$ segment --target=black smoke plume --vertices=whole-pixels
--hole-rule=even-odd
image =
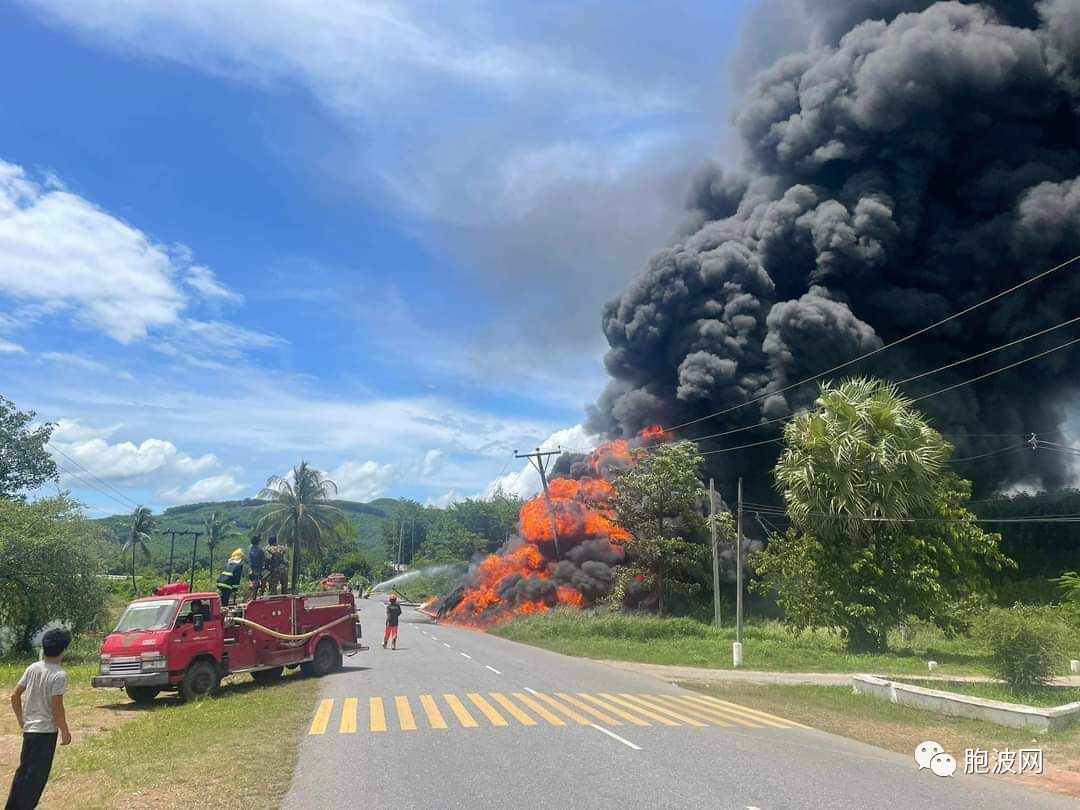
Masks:
[[[704,168],[689,193],[690,214],[675,243],[655,254],[629,288],[604,308],[602,326],[610,347],[604,361],[612,380],[588,416],[593,432],[628,436],[650,423],[674,425],[762,396],[763,401],[680,432],[692,438],[790,414],[815,398],[813,384],[781,394],[782,388],[914,331],[1080,253],[1080,1],[988,0],[982,3],[902,0],[805,0],[814,29],[806,52],[783,57],[759,75],[734,116],[747,156],[740,172]],[[1080,351],[1067,349],[989,379],[926,400],[919,405],[956,446],[958,458],[999,450],[1018,440],[1005,436],[1059,430],[1080,382]],[[1074,266],[910,342],[843,371],[899,379],[955,361],[1080,315],[1080,267]],[[1057,488],[1071,479],[1066,456],[1021,449],[954,467],[984,492],[1018,482]],[[906,386],[908,395],[923,395],[1065,342],[1080,333],[1068,328]],[[775,446],[708,457],[727,494],[738,474],[762,497],[770,490]],[[777,436],[767,427],[703,443],[702,449],[717,449]]]

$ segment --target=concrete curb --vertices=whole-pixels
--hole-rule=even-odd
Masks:
[[[1053,731],[1068,727],[1080,718],[1080,701],[1049,708],[1041,708],[986,699],[916,686],[888,680],[868,674],[855,674],[850,677],[855,693],[869,695],[892,703],[954,716],[966,717],[1010,727],[1043,731]]]

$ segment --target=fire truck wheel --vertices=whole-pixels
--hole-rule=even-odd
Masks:
[[[204,659],[193,663],[188,668],[180,687],[180,695],[184,701],[191,701],[198,697],[215,693],[218,689],[220,682],[220,677],[214,665]]]
[[[329,639],[322,639],[317,646],[312,661],[300,665],[305,675],[321,677],[335,670],[340,666],[341,656],[334,642]]]
[[[251,673],[254,680],[259,683],[272,682],[282,677],[283,671],[282,666],[266,669],[254,671]]]
[[[160,689],[156,687],[142,686],[128,686],[124,688],[130,699],[139,704],[147,705],[152,703],[159,693]]]

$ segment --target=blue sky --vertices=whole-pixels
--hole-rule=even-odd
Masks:
[[[254,494],[265,480],[304,458],[335,477],[345,497],[407,496],[435,503],[486,491],[496,477],[529,487],[511,452],[556,437],[567,444],[590,441],[576,425],[604,383],[599,310],[673,233],[689,176],[706,158],[730,159],[731,74],[745,3],[577,2],[353,3],[307,0],[153,2],[149,0],[28,0],[0,6],[0,394],[58,424],[53,444],[67,486],[96,514]]]

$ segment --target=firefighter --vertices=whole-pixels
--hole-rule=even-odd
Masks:
[[[242,548],[237,548],[232,554],[225,566],[225,570],[218,577],[217,584],[223,607],[231,604],[240,586],[243,570],[244,554]]]
[[[396,645],[398,634],[399,619],[402,612],[401,606],[397,604],[397,596],[391,595],[387,606],[386,615],[386,626],[382,645],[385,650],[388,640],[392,645],[391,649],[396,650]]]
[[[265,585],[266,569],[265,571],[266,553],[260,545],[261,537],[256,534],[251,537],[251,544],[248,551],[249,573],[249,579],[251,591],[251,599],[256,599],[260,596]]]
[[[269,544],[265,550],[266,555],[267,585],[266,592],[269,596],[275,593],[275,586],[279,586],[276,593],[283,594],[287,591],[288,569],[288,549],[283,545],[278,544],[276,536],[270,536]]]

